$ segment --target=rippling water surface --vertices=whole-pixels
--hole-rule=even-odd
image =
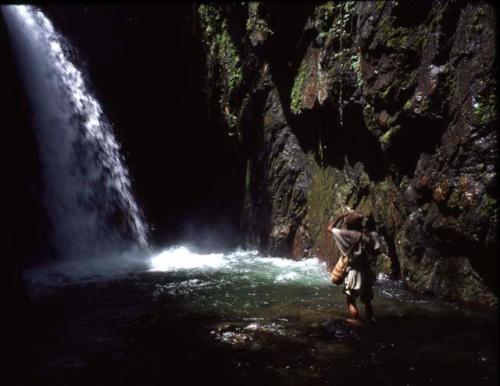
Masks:
[[[342,293],[342,286],[335,286],[331,284],[325,263],[314,258],[297,261],[275,257],[266,257],[255,251],[246,251],[240,250],[225,254],[221,253],[203,254],[193,252],[182,246],[166,250],[151,258],[150,263],[150,272],[158,272],[154,295],[157,299],[163,296],[172,296],[185,302],[188,308],[195,310],[215,312],[226,318],[241,318],[249,321],[247,330],[256,329],[255,321],[261,323],[263,327],[268,323],[279,333],[284,333],[290,321],[300,319],[301,323],[321,322],[329,318],[341,318],[346,316],[345,297]],[[391,316],[401,316],[408,312],[437,313],[453,312],[459,309],[456,305],[416,295],[404,289],[401,282],[390,280],[380,275],[374,288],[375,296],[373,303],[377,317]],[[464,315],[473,311],[462,309]],[[359,304],[362,314],[364,308]]]
[[[196,383],[201,379],[210,379],[219,385],[234,379],[249,385],[267,379],[269,384],[332,384],[365,385],[368,378],[375,384],[396,385],[471,384],[492,385],[498,380],[497,320],[494,311],[467,308],[407,291],[401,283],[380,277],[374,287],[375,322],[353,327],[344,321],[347,314],[342,287],[331,285],[325,264],[313,258],[300,261],[264,256],[256,251],[239,250],[227,253],[200,253],[185,246],[169,248],[146,258],[111,258],[81,265],[61,265],[31,273],[30,282],[36,293],[34,302],[40,305],[41,315],[55,315],[42,330],[52,332],[40,352],[47,353],[32,362],[41,370],[30,373],[37,379],[41,376],[48,384],[69,371],[71,384],[86,380],[78,374],[87,374],[90,379],[106,374],[113,380],[134,377],[138,384],[144,384],[144,373],[152,372],[154,379],[164,380],[164,368]]]

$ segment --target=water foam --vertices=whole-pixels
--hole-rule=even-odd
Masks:
[[[191,270],[195,269],[199,270],[220,268],[228,264],[228,261],[222,253],[200,254],[192,252],[185,246],[181,246],[179,247],[174,247],[164,251],[152,257],[150,261],[151,266],[150,271],[166,271],[187,270]]]
[[[267,282],[276,284],[291,283],[306,283],[322,285],[329,285],[329,281],[325,263],[321,262],[316,258],[305,259],[298,261],[276,257],[264,257],[254,250],[247,251],[239,250],[227,254],[219,253],[197,253],[184,246],[176,246],[163,251],[151,257],[149,262],[151,271],[176,272],[182,271],[186,273],[195,275],[204,272],[212,272],[217,271],[231,275],[235,275],[241,280],[247,280],[253,282]],[[186,285],[198,286],[201,281],[187,281]]]

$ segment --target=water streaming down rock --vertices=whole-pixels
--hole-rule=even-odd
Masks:
[[[57,31],[41,10],[34,6],[1,6],[10,33],[21,74],[34,114],[34,126],[39,145],[46,182],[44,197],[54,232],[54,246],[62,257],[70,260],[107,255],[127,250],[133,246],[147,248],[147,229],[141,211],[132,195],[130,179],[117,141],[99,103],[89,90],[89,83],[82,72],[74,63],[74,50],[64,37]]]

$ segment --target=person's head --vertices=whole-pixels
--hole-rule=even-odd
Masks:
[[[346,216],[345,220],[346,228],[349,230],[363,231],[364,220],[364,216],[358,212],[352,211]]]

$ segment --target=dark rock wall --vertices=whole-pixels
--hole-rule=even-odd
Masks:
[[[270,253],[295,257],[317,255],[332,263],[336,258],[331,238],[324,230],[328,219],[349,207],[360,210],[368,216],[369,224],[385,237],[385,252],[376,263],[378,270],[403,279],[414,290],[466,302],[492,305],[497,303],[496,255],[497,249],[496,230],[498,219],[496,169],[497,156],[495,8],[491,3],[447,1],[361,2],[346,1],[338,3],[247,4],[199,5],[197,9],[199,35],[204,45],[206,61],[206,86],[211,120],[216,122],[245,158],[244,201],[242,223],[249,235],[249,242]]]

